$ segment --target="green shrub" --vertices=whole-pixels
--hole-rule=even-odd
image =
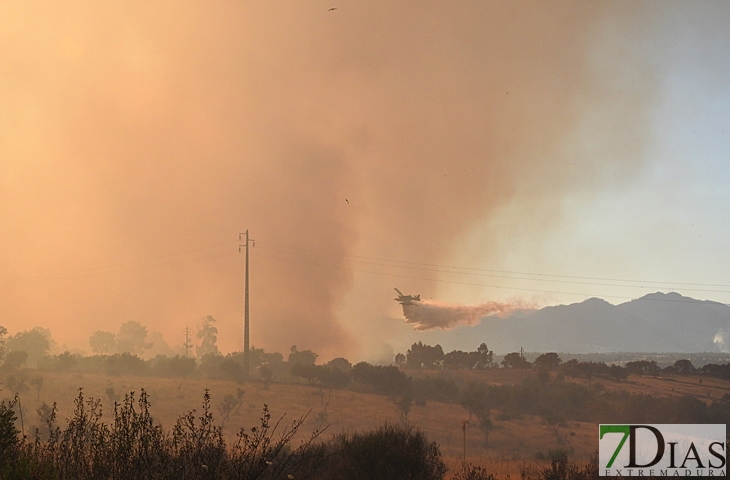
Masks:
[[[43,406],[38,412],[44,424],[43,434],[37,431],[34,441],[19,440],[13,401],[0,403],[0,478],[51,480],[166,479],[199,480],[207,479],[268,480],[293,478],[299,480],[369,479],[388,480],[405,479],[442,480],[446,470],[437,444],[428,440],[422,431],[408,426],[386,425],[372,432],[336,436],[325,442],[318,441],[321,432],[316,431],[297,446],[292,446],[292,440],[306,420],[306,415],[287,424],[282,419],[272,421],[268,407],[264,406],[260,424],[247,430],[241,429],[234,445],[226,446],[220,426],[214,422],[210,392],[205,392],[199,416],[194,409],[178,419],[171,432],[166,433],[151,415],[149,397],[143,389],[137,397],[133,392],[126,395],[121,403],[115,403],[112,422],[102,422],[102,405],[100,400],[85,397],[80,389],[73,414],[63,429],[56,424],[56,407]]]
[[[334,442],[338,463],[327,470],[332,477],[326,478],[345,478],[353,480],[377,479],[384,480],[419,479],[424,480],[441,480],[447,469],[442,460],[438,445],[434,442],[429,442],[424,432],[414,427],[391,424],[387,424],[374,431],[336,437]]]
[[[112,355],[107,357],[106,360],[107,373],[112,376],[129,375],[145,375],[149,373],[149,368],[145,361],[133,354],[127,353],[126,353]]]
[[[0,467],[4,470],[6,463],[16,456],[19,443],[18,436],[20,432],[15,425],[17,419],[15,413],[14,408],[17,401],[17,395],[14,399],[8,402],[4,400],[0,404]]]

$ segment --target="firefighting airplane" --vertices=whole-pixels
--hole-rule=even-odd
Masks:
[[[398,297],[393,300],[400,302],[401,305],[411,305],[418,306],[418,303],[421,302],[420,294],[416,295],[404,295],[399,289],[395,288],[395,290],[398,294]]]

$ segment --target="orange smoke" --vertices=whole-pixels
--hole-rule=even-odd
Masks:
[[[348,1],[330,12],[331,3],[279,1],[148,2],[143,0],[38,2],[6,2],[2,7],[0,98],[0,295],[6,327],[13,333],[37,325],[51,329],[58,343],[88,349],[88,336],[96,329],[116,331],[124,321],[135,320],[163,333],[170,344],[182,344],[186,327],[207,314],[217,318],[221,351],[241,349],[243,268],[235,239],[246,228],[261,248],[269,244],[326,253],[333,259],[327,268],[254,250],[251,287],[251,341],[255,346],[286,351],[293,343],[321,354],[357,355],[351,344],[382,342],[370,321],[385,308],[372,302],[375,285],[359,283],[350,260],[353,254],[429,263],[445,261],[475,225],[487,225],[497,209],[513,201],[529,212],[535,206],[558,209],[567,191],[598,188],[636,171],[655,86],[651,64],[642,56],[641,39],[650,28],[640,2],[548,2],[533,1],[435,2]],[[19,284],[15,279],[64,274],[161,257],[231,240],[229,244],[201,253],[219,255],[199,261],[86,278]],[[425,329],[475,321],[482,314],[505,311],[503,306],[485,306],[440,321],[416,322]],[[433,293],[434,283],[426,282],[418,291]],[[544,222],[529,229],[549,228],[549,214]],[[496,255],[485,247],[481,261]],[[427,307],[437,312],[462,311]]]

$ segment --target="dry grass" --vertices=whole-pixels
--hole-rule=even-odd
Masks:
[[[624,391],[631,394],[648,394],[660,397],[682,397],[688,395],[693,396],[708,404],[719,399],[724,395],[730,393],[730,381],[716,378],[708,377],[673,375],[663,375],[659,377],[631,374],[626,380],[618,381],[605,378],[565,378],[565,381],[583,385],[589,385],[600,384],[608,390],[615,391]],[[439,375],[444,374],[461,382],[466,383],[473,381],[486,383],[494,385],[519,385],[525,378],[535,377],[535,372],[526,370],[521,372],[517,369],[466,370],[438,372]],[[434,375],[436,372],[407,370],[407,373],[412,376]],[[550,375],[555,376],[554,372]]]
[[[237,384],[229,381],[192,378],[174,379],[128,376],[114,377],[105,375],[38,372],[28,370],[28,377],[42,375],[44,380],[39,399],[33,389],[21,394],[26,434],[41,424],[35,412],[43,401],[49,404],[57,401],[61,425],[72,413],[74,400],[82,386],[86,397],[100,398],[103,402],[106,420],[113,407],[106,392],[113,389],[120,401],[128,391],[139,392],[142,387],[149,393],[153,416],[168,430],[177,418],[192,409],[200,410],[204,389],[210,388],[216,421],[223,417],[216,409],[226,395],[236,396],[238,388],[245,390],[240,407],[232,411],[224,429],[226,440],[232,440],[239,428],[257,425],[263,404],[268,404],[274,418],[285,415],[290,422],[310,412],[297,440],[305,438],[316,428],[329,425],[328,433],[348,433],[373,429],[387,422],[399,422],[399,410],[388,397],[345,390],[329,390],[305,385],[271,384],[267,389],[260,383]],[[541,456],[547,457],[552,450],[569,450],[572,461],[586,463],[597,448],[597,429],[595,424],[570,421],[558,431],[559,438],[538,417],[526,415],[508,420],[499,420],[499,411],[492,411],[496,427],[491,433],[488,447],[474,417],[466,432],[467,461],[484,467],[501,478],[519,478],[523,470],[534,472],[548,465],[549,460],[537,460]],[[422,428],[430,438],[440,444],[444,459],[452,472],[461,464],[463,452],[462,421],[468,419],[468,412],[459,405],[429,401],[425,407],[413,406],[408,418],[409,422]],[[706,401],[719,398],[730,391],[730,382],[716,379],[706,379],[700,384],[697,377],[655,377],[632,376],[627,381],[617,382],[602,379],[590,381],[602,383],[606,389],[665,396],[694,395]],[[477,381],[498,384],[516,384],[520,382],[520,372],[501,369],[476,372],[453,372],[460,381]],[[3,390],[0,397],[9,396],[9,391]],[[578,378],[575,383],[589,383]]]
[[[500,457],[498,458],[488,458],[477,456],[471,456],[467,455],[466,462],[474,465],[483,467],[490,473],[499,479],[516,479],[523,478],[523,473],[526,478],[537,478],[540,471],[550,465],[550,460],[538,460],[512,459]],[[462,466],[462,457],[457,458],[453,457],[444,457],[444,461],[452,475]],[[446,478],[450,478],[448,473]]]
[[[693,396],[708,404],[726,394],[730,393],[730,381],[711,377],[702,378],[695,376],[665,375],[658,377],[654,377],[642,375],[630,375],[626,381],[618,382],[601,379],[591,381],[602,383],[607,390],[619,390],[634,394],[649,394],[660,397],[674,397]],[[574,380],[578,383],[588,384],[587,380]]]
[[[447,378],[452,378],[460,382],[466,383],[474,381],[497,385],[517,385],[534,373],[528,370],[512,369],[498,368],[500,369],[470,370],[447,370],[441,371],[419,370],[403,370],[408,376],[421,377],[431,375],[443,376]]]
[[[35,411],[42,402],[58,404],[59,419],[69,418],[73,409],[73,400],[82,386],[86,397],[94,397],[102,400],[106,419],[113,408],[106,391],[111,388],[122,399],[123,394],[143,388],[149,393],[153,415],[167,430],[179,416],[192,409],[200,409],[204,388],[210,388],[215,409],[226,395],[236,395],[238,387],[245,391],[241,407],[233,411],[225,425],[224,434],[231,439],[240,427],[257,425],[262,405],[268,404],[274,417],[285,414],[291,421],[311,411],[302,434],[307,434],[318,426],[329,425],[328,433],[352,432],[372,429],[386,422],[399,422],[399,410],[388,397],[345,390],[328,390],[304,385],[271,384],[267,390],[261,383],[236,384],[228,381],[190,378],[177,380],[173,379],[127,376],[115,377],[91,374],[45,373],[39,400],[32,389],[21,395],[27,433],[40,424]],[[560,428],[560,433],[569,443],[559,443],[554,435],[538,418],[526,415],[522,418],[495,422],[497,427],[490,435],[489,446],[484,446],[485,440],[474,418],[467,430],[467,455],[486,460],[505,458],[513,459],[533,458],[536,454],[559,448],[568,448],[572,445],[577,456],[587,458],[596,447],[594,425],[570,421],[568,428]],[[461,458],[463,445],[461,421],[468,420],[468,412],[459,405],[429,401],[425,407],[414,406],[409,415],[409,422],[424,429],[432,439],[439,443],[445,456]],[[218,422],[222,416],[218,411],[214,411]]]

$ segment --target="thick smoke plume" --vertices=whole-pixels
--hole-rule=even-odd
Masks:
[[[517,309],[525,308],[525,305],[517,303],[489,302],[474,306],[456,305],[430,301],[425,301],[402,304],[406,324],[413,324],[415,330],[422,331],[436,329],[448,330],[463,325],[474,325],[482,318],[491,315],[505,315]]]
[[[354,275],[353,255],[431,263],[444,262],[475,225],[486,225],[499,207],[514,202],[525,212],[544,207],[543,223],[519,222],[532,230],[546,228],[568,191],[596,188],[629,176],[638,169],[655,86],[652,62],[646,61],[641,45],[655,15],[635,2],[541,2],[537,1],[439,2],[347,1],[331,11],[332,2],[251,1],[171,2],[70,0],[4,3],[0,39],[0,282],[5,326],[13,333],[37,325],[51,329],[59,343],[88,349],[88,336],[96,329],[113,331],[132,318],[164,334],[170,344],[182,344],[185,327],[206,314],[217,318],[222,351],[241,349],[243,269],[237,233],[248,228],[258,245],[252,255],[251,336],[254,346],[285,351],[293,344],[327,354],[356,355],[358,343],[377,343],[379,332],[367,331],[368,319],[383,313],[386,305],[372,305],[373,286]],[[450,315],[460,320],[422,319],[423,328],[471,321],[501,305]],[[327,261],[286,254],[273,250],[284,247],[327,254]],[[478,253],[482,262],[497,255],[487,247]],[[425,281],[418,291],[432,294],[436,284]],[[458,312],[433,306],[425,311]]]

